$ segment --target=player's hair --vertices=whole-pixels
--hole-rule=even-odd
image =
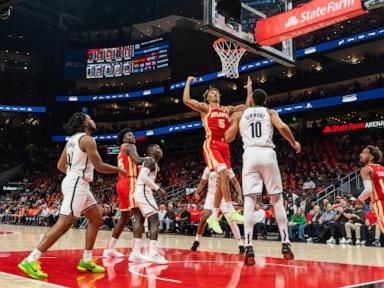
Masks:
[[[208,95],[210,91],[215,90],[219,92],[220,92],[218,88],[213,87],[209,87],[208,90],[207,88],[203,94],[203,98],[204,102],[208,103]]]
[[[84,132],[84,126],[86,118],[86,114],[82,112],[76,112],[71,116],[69,120],[65,126],[65,128],[68,134],[71,135],[75,134],[78,132]]]
[[[123,144],[123,139],[126,133],[130,133],[133,132],[130,128],[126,128],[124,129],[123,129],[119,132],[117,142],[119,146]]]
[[[253,91],[253,95],[252,97],[255,104],[256,105],[261,106],[265,105],[265,104],[267,97],[267,92],[262,89],[256,89]]]
[[[382,158],[382,153],[380,149],[377,146],[369,145],[365,148],[368,149],[370,154],[372,154],[374,158],[374,162],[377,163],[381,162]]]

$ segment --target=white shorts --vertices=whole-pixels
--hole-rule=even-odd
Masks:
[[[84,181],[81,177],[67,176],[62,180],[61,188],[63,195],[63,201],[60,210],[60,215],[64,215],[67,216],[71,214],[76,218],[79,218],[82,213],[93,206],[97,205],[97,202],[94,197],[90,190],[89,182]]]
[[[154,197],[152,191],[145,189],[145,192],[144,189],[144,185],[137,184],[136,189],[133,196],[135,204],[140,210],[140,211],[145,218],[158,213],[158,207]]]
[[[255,148],[249,148],[244,151],[243,156],[242,182],[243,188],[243,194],[246,195],[262,194],[263,188],[263,184],[265,185],[267,193],[271,195],[281,194],[283,192],[282,185],[282,181],[277,159],[276,152],[272,148],[262,147]]]
[[[208,192],[205,200],[203,209],[206,210],[210,210],[212,211],[214,207],[214,202],[215,194],[211,193]],[[224,215],[225,213],[226,215],[227,211],[224,199],[222,199],[220,205],[220,209]]]

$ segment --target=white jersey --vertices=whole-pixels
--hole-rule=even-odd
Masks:
[[[155,182],[157,175],[160,170],[159,166],[158,166],[156,162],[156,169],[154,171],[150,171],[149,175],[148,175],[153,181],[154,182]],[[146,187],[144,183],[140,177],[138,177],[137,180],[136,187],[138,187],[138,185],[144,185],[146,191],[148,191],[152,192],[152,190],[148,187]]]
[[[267,108],[258,106],[259,107],[251,107],[245,110],[240,121],[239,128],[242,138],[244,151],[249,148],[264,147],[268,147],[275,148],[273,141],[273,131],[274,133],[273,125],[271,121],[269,113]]]
[[[216,193],[217,185],[217,173],[214,171],[210,171],[210,170],[207,166],[203,172],[202,179],[208,181],[208,189],[207,193],[211,194],[215,194]]]
[[[83,152],[80,148],[79,142],[81,137],[87,134],[85,133],[77,133],[71,137],[68,141],[66,145],[67,159],[67,171],[66,175],[69,176],[81,177],[84,181],[89,182],[93,182],[94,166],[88,158],[87,153]]]

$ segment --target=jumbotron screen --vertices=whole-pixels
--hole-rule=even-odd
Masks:
[[[89,49],[87,53],[86,79],[104,78],[119,77],[161,69],[169,66],[169,42],[161,38],[150,40],[150,41],[125,46],[109,48],[103,48]]]

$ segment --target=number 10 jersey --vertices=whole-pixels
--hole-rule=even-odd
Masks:
[[[267,108],[259,106],[255,107],[251,107],[245,110],[240,121],[239,128],[240,132],[243,142],[243,146],[244,150],[249,148],[262,147],[266,147],[275,148],[273,141],[273,131],[274,131],[270,116]]]

